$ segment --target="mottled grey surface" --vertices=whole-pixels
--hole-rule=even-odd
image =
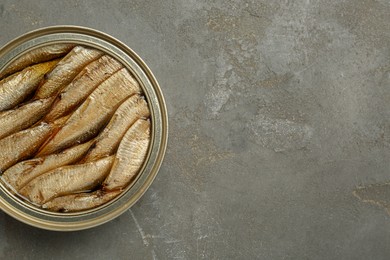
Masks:
[[[390,180],[390,4],[389,0],[361,1],[350,0],[340,1],[239,1],[150,1],[53,1],[1,0],[0,5],[0,45],[27,31],[48,25],[73,24],[91,27],[109,33],[129,45],[148,63],[161,85],[167,102],[170,119],[170,138],[165,160],[157,178],[146,194],[132,209],[110,223],[90,230],[71,233],[55,233],[32,228],[0,213],[0,259],[6,259],[324,259],[390,259],[390,217],[383,208],[363,201],[386,205],[387,196],[375,196],[377,187],[390,189],[390,185],[379,185]],[[357,186],[376,184],[361,194],[360,200],[352,193]]]

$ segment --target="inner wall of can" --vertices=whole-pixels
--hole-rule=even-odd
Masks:
[[[85,229],[102,224],[118,216],[129,208],[141,197],[151,184],[155,177],[162,162],[167,144],[168,128],[167,112],[165,102],[159,86],[151,71],[138,55],[126,45],[106,34],[88,28],[69,26],[58,26],[41,29],[26,34],[9,43],[0,50],[0,71],[14,60],[32,49],[47,45],[59,43],[73,43],[96,48],[112,56],[124,65],[135,77],[142,87],[150,108],[152,125],[152,138],[146,161],[134,183],[130,186],[117,198],[97,208],[77,213],[57,213],[41,210],[19,199],[9,192],[4,185],[0,183],[0,208],[8,214],[24,223],[44,229],[65,231]]]

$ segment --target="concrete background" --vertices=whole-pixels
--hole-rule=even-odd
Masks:
[[[191,0],[139,1],[28,1],[0,0],[0,45],[27,31],[49,25],[72,24],[91,27],[108,33],[129,45],[145,60],[159,80],[167,101],[170,119],[170,137],[168,150],[158,177],[145,195],[132,209],[110,223],[90,230],[71,233],[58,233],[39,230],[18,222],[0,212],[0,259],[297,259],[390,259],[390,217],[383,208],[390,205],[390,146],[390,4],[388,0],[364,1],[272,1],[197,1]]]

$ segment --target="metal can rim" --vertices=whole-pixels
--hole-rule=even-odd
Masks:
[[[78,26],[61,25],[57,26],[46,27],[26,33],[9,42],[0,49],[0,71],[16,58],[32,48],[48,44],[63,42],[74,42],[100,49],[118,59],[135,75],[148,99],[152,117],[152,139],[147,160],[135,183],[124,192],[119,198],[96,209],[84,212],[71,214],[46,212],[27,205],[11,195],[4,185],[0,184],[0,209],[12,217],[29,225],[43,229],[57,231],[73,231],[91,228],[106,223],[122,214],[137,202],[151,185],[158,172],[163,160],[167,146],[168,136],[168,115],[165,100],[158,82],[147,65],[130,47],[113,37],[107,34],[94,29]]]

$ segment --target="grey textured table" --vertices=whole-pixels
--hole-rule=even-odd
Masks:
[[[39,230],[20,223],[0,212],[0,259],[295,259],[390,259],[390,217],[383,208],[390,206],[390,186],[384,184],[390,180],[390,4],[388,0],[366,1],[347,0],[343,1],[125,1],[27,1],[1,0],[0,5],[0,45],[21,34],[40,27],[59,24],[73,24],[87,26],[109,33],[129,45],[148,63],[161,85],[168,105],[170,120],[170,138],[165,160],[157,178],[148,192],[132,209],[110,223],[90,230],[71,233],[58,233]],[[364,187],[356,197],[353,193],[359,185]]]

